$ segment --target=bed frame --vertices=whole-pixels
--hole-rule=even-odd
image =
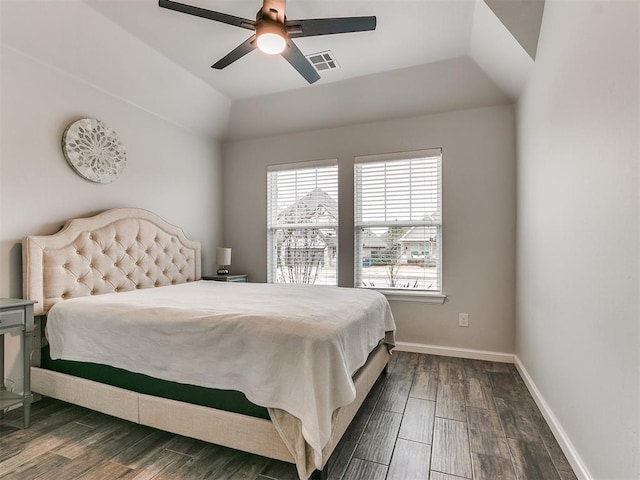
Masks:
[[[168,223],[149,211],[132,208],[120,208],[106,211],[93,217],[70,220],[57,234],[26,237],[23,242],[23,263],[24,297],[36,301],[34,315],[45,315],[54,304],[69,298],[160,286],[199,280],[201,276],[201,248],[199,242],[188,240],[181,229]],[[32,391],[134,422],[205,441],[295,464],[294,457],[285,444],[271,421],[244,415],[143,394],[32,366],[31,371]],[[387,346],[381,343],[371,354],[367,362],[355,375],[356,398],[352,403],[339,409],[336,415],[332,442],[326,450],[323,467],[390,358]],[[315,471],[313,477],[321,477],[327,473]]]

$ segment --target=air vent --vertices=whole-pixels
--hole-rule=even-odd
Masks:
[[[306,55],[306,58],[310,61],[317,71],[321,71],[333,69],[337,69],[339,67],[331,51],[324,51],[326,52],[315,53],[310,55]]]

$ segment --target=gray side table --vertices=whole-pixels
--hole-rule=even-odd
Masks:
[[[221,275],[203,276],[202,279],[205,280],[215,281],[228,282],[248,282],[248,274],[237,274],[235,275]]]
[[[34,329],[33,305],[34,301],[18,299],[0,298],[0,414],[12,406],[21,404],[23,408],[23,414],[24,428],[28,428],[30,424],[30,408],[32,400],[32,395],[30,389],[30,377],[31,335]],[[4,384],[4,334],[18,330],[21,334],[21,349],[23,357],[24,372],[23,389],[23,394],[8,392]]]

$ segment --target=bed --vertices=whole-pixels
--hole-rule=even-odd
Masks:
[[[295,464],[301,479],[320,475],[332,452],[389,359],[395,327],[389,306],[382,295],[367,290],[324,287],[201,281],[200,243],[187,239],[182,230],[146,210],[119,207],[91,217],[71,220],[57,234],[27,237],[23,242],[24,297],[37,301],[34,314],[44,316],[49,343],[41,364],[31,366],[32,391],[145,425]]]

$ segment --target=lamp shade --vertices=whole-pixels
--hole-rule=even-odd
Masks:
[[[273,55],[281,53],[286,48],[286,42],[284,38],[274,33],[264,33],[258,37],[257,42],[258,48],[264,53]]]
[[[256,26],[256,41],[258,49],[267,54],[272,55],[282,53],[285,49],[287,45],[286,39],[287,35],[284,25],[276,21],[271,20],[267,18],[263,18]]]
[[[226,266],[231,265],[231,248],[223,247],[216,247],[216,261],[218,265]]]

